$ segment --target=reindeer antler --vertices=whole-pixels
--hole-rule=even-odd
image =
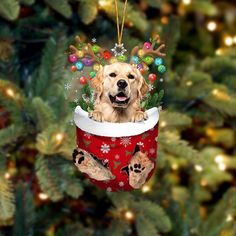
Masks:
[[[81,38],[78,35],[77,37],[76,35],[75,40],[81,47],[81,49],[77,49],[74,45],[70,45],[69,47],[72,54],[76,54],[79,58],[81,50],[84,54],[86,57],[86,55],[90,57],[93,62],[97,62],[100,63],[98,56],[94,53],[92,46],[90,43],[87,43],[87,46],[86,44],[82,42]],[[98,47],[98,53],[102,54],[105,50],[104,48]]]
[[[144,53],[143,52],[143,56],[148,55],[155,55],[159,57],[163,57],[167,55],[166,54],[161,52],[162,49],[165,48],[165,44],[161,43],[159,47],[158,48],[154,50],[154,44],[152,44],[152,45],[148,50],[144,45],[142,49]],[[141,48],[138,46],[137,46],[133,48],[130,55],[131,56],[131,60],[132,60],[132,56],[133,56],[138,53],[138,52]],[[158,35],[157,38],[154,40],[158,43],[160,43],[160,38]]]

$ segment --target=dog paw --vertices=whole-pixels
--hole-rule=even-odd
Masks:
[[[72,153],[74,163],[77,167],[82,164],[83,161],[85,161],[85,157],[84,152],[80,149],[76,150],[78,149],[74,149],[73,154]]]
[[[132,171],[136,173],[142,173],[140,172],[144,171],[145,167],[140,164],[136,163],[135,164],[130,166],[130,171]]]
[[[98,111],[95,110],[95,111],[90,112],[89,114],[89,118],[93,119],[94,120],[99,122],[103,122],[104,120],[104,118],[102,112]]]
[[[148,118],[147,114],[145,112],[141,111],[137,111],[133,116],[132,118],[132,122],[139,122],[145,120],[149,119]]]
[[[108,181],[114,179],[115,177],[109,169],[108,169],[106,164],[103,165],[102,161],[100,160],[95,156],[82,149],[77,148],[79,149],[75,149],[72,156],[75,164],[80,172],[87,174],[90,178],[100,181]]]
[[[142,187],[144,185],[149,174],[153,169],[154,167],[154,163],[148,158],[146,154],[139,151],[140,152],[136,152],[134,156],[133,156],[129,165],[129,183],[134,189],[138,189]]]

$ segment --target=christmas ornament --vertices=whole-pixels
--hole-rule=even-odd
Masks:
[[[139,57],[137,56],[133,56],[131,59],[131,61],[135,63],[136,64],[138,64],[139,60]]]
[[[144,62],[148,65],[152,64],[154,60],[152,57],[148,56],[144,57],[143,57],[142,61],[143,59],[143,63]]]
[[[71,99],[75,104],[79,101],[85,102],[93,119],[89,118],[88,113],[79,106],[76,107],[74,115],[74,121],[76,125],[77,135],[77,147],[73,154],[74,162],[78,169],[87,176],[93,184],[109,191],[127,191],[141,188],[152,175],[154,171],[157,145],[159,110],[158,108],[152,108],[147,111],[138,111],[144,116],[147,112],[148,118],[139,122],[116,123],[95,121],[94,114],[97,112],[96,107],[99,102],[99,96],[100,88],[93,87],[95,92],[91,93],[89,86],[103,79],[101,69],[105,66],[115,63],[123,68],[124,64],[130,63],[129,70],[135,70],[139,76],[139,71],[149,82],[149,86],[145,81],[147,91],[151,91],[154,87],[151,83],[157,80],[157,75],[150,70],[154,69],[163,74],[166,70],[163,59],[165,55],[161,51],[164,47],[159,38],[153,39],[144,43],[141,47],[137,46],[133,48],[129,56],[125,54],[126,50],[122,41],[123,30],[127,5],[127,0],[125,0],[123,14],[123,18],[119,20],[117,1],[115,0],[115,8],[116,12],[118,40],[114,47],[110,50],[105,49],[98,45],[96,39],[92,39],[92,44],[82,42],[79,36],[76,37],[77,46],[70,45],[69,61],[71,64],[71,71],[79,74],[79,76],[74,76],[70,82],[65,84],[65,89],[70,93],[67,97]],[[129,100],[122,90],[115,96],[110,98],[111,102],[115,101],[121,104]],[[128,83],[133,83],[136,77],[127,70],[127,76],[126,74]],[[80,101],[78,97],[79,86],[86,84]],[[118,71],[104,76],[115,81]],[[127,85],[119,85],[121,90]],[[139,95],[144,97],[146,93]],[[120,29],[119,22],[122,22]]]
[[[155,65],[159,66],[159,65],[163,64],[163,59],[158,57],[154,59],[156,60],[154,61]]]
[[[103,57],[106,61],[107,60],[111,58],[111,53],[108,51],[104,51],[103,53]]]
[[[78,60],[77,56],[74,54],[69,55],[69,59],[68,57],[69,61],[69,62],[74,63]]]
[[[145,53],[144,50],[140,49],[139,51],[138,49],[138,56],[142,58],[143,57]]]
[[[143,69],[143,63],[142,65],[141,63],[137,65],[137,68],[140,69],[138,70]]]
[[[111,49],[111,50],[117,58],[117,56],[123,56],[126,51],[127,51],[124,47],[123,43],[119,45],[116,43],[114,48]]]
[[[85,76],[83,76],[79,78],[79,81],[81,85],[83,85],[87,83],[87,80]]]
[[[76,56],[79,58],[83,58],[84,56],[84,52],[80,50],[78,52],[77,50]]]
[[[96,72],[97,71],[101,68],[101,64],[100,66],[97,62],[96,64],[94,64],[93,68]]]
[[[92,49],[94,53],[98,53],[100,48],[98,45],[94,45],[93,44]]]
[[[93,59],[91,58],[83,58],[82,61],[85,66],[92,66],[93,64]]]
[[[144,68],[140,68],[139,70],[141,74],[144,74],[145,73],[145,69]]]
[[[152,43],[150,42],[146,42],[145,41],[144,46],[146,49],[150,49],[152,45]]]
[[[149,73],[148,80],[152,82],[156,81],[157,77],[156,74],[152,74],[154,73],[150,74]]]
[[[96,76],[96,72],[94,71],[92,71],[88,74],[93,78]]]
[[[72,72],[76,72],[77,71],[77,67],[73,65],[72,67],[71,65],[71,70]]]
[[[158,72],[162,73],[162,74],[166,72],[166,67],[163,65],[159,65],[158,68]]]
[[[118,61],[124,62],[127,61],[127,57],[125,55],[121,55],[117,57]]]
[[[75,63],[75,65],[78,71],[81,71],[82,70],[84,65],[83,64],[83,63],[79,61]]]

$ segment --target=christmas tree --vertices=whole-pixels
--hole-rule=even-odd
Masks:
[[[216,236],[236,236],[236,150],[235,146],[236,116],[236,8],[234,1],[214,0],[152,0],[128,1],[128,5],[123,42],[128,50],[159,33],[167,46],[165,51],[167,55],[165,61],[168,69],[165,75],[153,83],[153,91],[165,91],[159,125],[157,168],[153,177],[139,190],[128,192],[109,192],[99,189],[88,181],[73,165],[72,152],[76,145],[75,130],[72,111],[69,103],[65,98],[65,86],[71,79],[72,73],[68,69],[67,55],[69,46],[73,41],[75,35],[80,35],[82,39],[88,41],[94,38],[108,48],[112,48],[116,40],[115,9],[113,0],[57,0],[36,1],[32,0],[0,0],[0,177],[0,236],[53,235],[109,236],[134,235],[145,236],[164,235],[179,236],[183,235]],[[147,106],[157,106],[160,100],[152,95]],[[118,0],[119,14],[123,13],[124,1]],[[83,105],[88,106],[82,101],[74,101]],[[81,93],[86,92],[86,86],[81,89]]]

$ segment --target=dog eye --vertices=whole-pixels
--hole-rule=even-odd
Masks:
[[[116,77],[116,73],[110,73],[109,76],[112,77]]]
[[[130,79],[134,79],[134,76],[131,74],[129,74],[128,77]]]

